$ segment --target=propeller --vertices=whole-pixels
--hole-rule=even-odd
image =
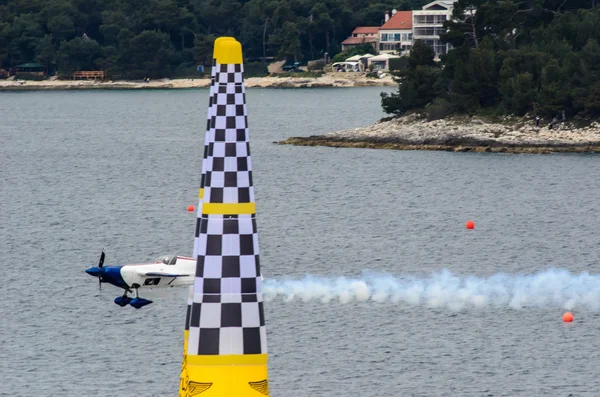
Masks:
[[[103,249],[99,260],[98,268],[101,269],[102,269],[104,260],[105,258],[105,253]],[[102,276],[102,272],[101,271],[99,278],[98,276],[99,284],[99,291],[101,291]]]
[[[104,274],[105,269],[103,269],[103,265],[105,256],[105,253],[103,249],[97,267],[91,267],[86,270],[86,273],[92,275],[90,276],[98,277],[99,283],[99,289],[101,290],[102,277]]]

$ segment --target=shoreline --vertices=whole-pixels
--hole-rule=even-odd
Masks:
[[[177,89],[210,88],[210,78],[192,79],[187,79],[166,79],[152,80],[148,83],[141,81],[104,81],[82,80],[57,80],[57,79],[38,81],[27,80],[27,81],[0,80],[0,91],[24,91],[47,90],[79,90],[132,89]],[[380,79],[367,78],[363,73],[327,73],[319,77],[278,77],[274,76],[262,77],[251,77],[244,80],[245,88],[315,88],[360,87],[393,87],[398,86],[390,75]]]
[[[527,120],[509,117],[505,117],[501,122],[486,121],[477,117],[456,116],[428,122],[419,115],[411,115],[380,121],[371,126],[306,137],[291,137],[276,143],[303,146],[324,146],[340,148],[359,148],[401,150],[427,150],[461,152],[475,152],[528,154],[572,153],[600,153],[600,123],[593,122],[584,127],[576,127],[571,123],[560,124],[551,130],[547,126],[536,128],[535,123]]]

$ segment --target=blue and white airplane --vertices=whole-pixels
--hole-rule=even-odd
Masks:
[[[153,302],[139,297],[139,288],[155,288],[191,285],[194,281],[196,266],[196,259],[174,255],[167,255],[163,256],[153,263],[131,264],[119,266],[103,266],[106,252],[102,251],[98,266],[89,268],[85,270],[87,274],[98,278],[100,289],[102,283],[108,283],[125,290],[123,296],[116,297],[114,302],[121,307],[128,305],[138,309]],[[136,294],[133,299],[127,295],[132,292]]]

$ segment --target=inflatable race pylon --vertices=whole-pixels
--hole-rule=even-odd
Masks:
[[[197,266],[189,330],[188,350],[186,359],[187,379],[181,386],[186,396],[217,397],[249,397],[268,396],[267,347],[259,258],[251,159],[250,155],[245,94],[243,79],[242,48],[238,41],[222,40],[215,44],[215,80],[207,154],[203,167],[204,178],[201,209],[199,210],[196,234]]]

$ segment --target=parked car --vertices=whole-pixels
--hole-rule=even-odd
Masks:
[[[294,72],[301,71],[299,68],[299,67],[301,63],[299,62],[295,62],[291,64],[287,64],[282,67],[282,70],[288,72]]]

